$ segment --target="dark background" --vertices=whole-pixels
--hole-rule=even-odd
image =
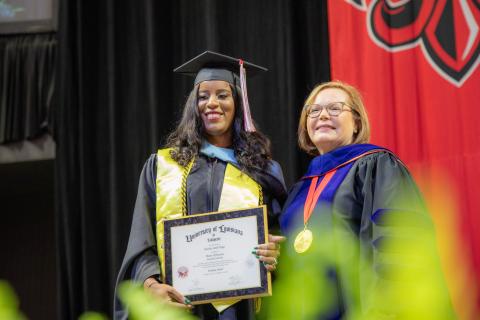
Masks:
[[[167,133],[174,128],[193,80],[172,73],[173,68],[205,50],[212,50],[244,59],[270,69],[267,74],[248,80],[249,96],[253,115],[261,130],[271,138],[274,157],[282,165],[288,186],[304,171],[308,158],[296,148],[297,123],[303,101],[315,84],[329,79],[326,1],[300,0],[173,0],[169,1],[59,0],[58,30],[53,33],[9,35],[0,35],[0,143],[31,139],[46,132],[52,133],[56,143],[56,160],[0,165],[0,186],[2,206],[0,278],[6,278],[14,287],[20,297],[22,310],[33,319],[74,319],[87,310],[99,311],[111,316],[115,278],[126,248],[139,174],[145,160],[161,146]]]

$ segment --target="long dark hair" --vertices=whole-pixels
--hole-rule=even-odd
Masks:
[[[231,86],[235,105],[235,113],[232,136],[233,136],[232,147],[241,169],[249,173],[259,170],[264,170],[268,165],[271,158],[270,143],[269,139],[259,131],[253,132],[246,132],[243,127],[243,109],[240,88]],[[174,131],[167,138],[166,146],[172,148],[170,152],[173,159],[182,166],[185,166],[198,154],[205,136],[205,130],[203,122],[200,117],[197,101],[199,85],[196,85],[189,95],[185,104],[181,120]]]

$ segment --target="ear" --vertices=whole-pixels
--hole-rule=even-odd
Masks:
[[[359,119],[355,119],[354,124],[354,128],[353,132],[355,135],[358,134],[359,130],[360,126],[361,128],[361,123]]]

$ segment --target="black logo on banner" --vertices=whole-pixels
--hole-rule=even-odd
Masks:
[[[386,50],[392,52],[410,49],[416,46],[420,45],[427,60],[436,71],[446,79],[457,86],[461,86],[477,67],[480,61],[480,0],[348,0],[355,8],[367,12],[368,30],[370,36],[375,43]]]

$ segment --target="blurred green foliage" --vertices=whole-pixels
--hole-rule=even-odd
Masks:
[[[88,312],[83,313],[79,318],[79,320],[108,320],[108,317],[100,313],[88,311]]]
[[[17,320],[26,319],[24,315],[19,311],[19,303],[14,291],[10,285],[4,280],[0,280],[0,319],[6,319]]]
[[[294,235],[283,246],[278,270],[274,273],[273,297],[262,298],[262,307],[258,319],[320,319],[334,315],[341,304],[345,312],[342,319],[351,320],[398,319],[423,320],[456,319],[445,283],[437,253],[434,229],[427,216],[393,211],[384,216],[373,228],[371,237],[362,243],[351,229],[343,223],[333,222],[330,226],[313,229],[314,239],[313,244],[307,252],[298,255],[293,248]],[[130,319],[137,320],[151,319],[156,320],[176,319],[181,320],[197,319],[185,311],[166,305],[145,291],[141,285],[126,281],[119,286],[119,295],[124,304],[128,306]],[[12,288],[4,281],[0,281],[0,319],[26,319],[19,310],[19,303]],[[79,320],[106,320],[106,316],[93,312],[87,312],[81,316]]]
[[[425,215],[393,211],[385,214],[382,221],[374,226],[371,239],[361,243],[348,226],[343,223],[333,223],[328,227],[312,229],[314,236],[313,244],[307,252],[298,255],[293,249],[294,234],[283,247],[273,289],[273,296],[264,300],[264,309],[261,313],[261,319],[330,319],[343,307],[344,311],[342,318],[350,320],[393,319],[423,320],[456,319],[442,272],[436,248],[434,228]]]
[[[157,320],[168,320],[172,319],[179,320],[190,320],[197,319],[185,311],[169,306],[161,302],[143,289],[143,286],[141,286],[132,282],[126,281],[121,284],[119,288],[119,295],[124,304],[128,305],[129,315],[130,319],[137,320],[144,320],[148,319]]]
[[[278,269],[274,276],[273,297],[262,298],[262,306],[258,319],[323,319],[334,317],[337,311],[343,309],[342,319],[353,320],[397,319],[422,320],[455,319],[437,253],[433,225],[426,214],[397,211],[388,212],[373,227],[372,236],[362,243],[347,224],[333,221],[330,225],[312,229],[315,238],[312,245],[306,253],[298,254],[293,249],[294,236],[289,237],[288,242],[283,245]],[[120,298],[128,305],[132,319],[193,319],[195,318],[181,310],[171,308],[144,292],[143,287],[127,282],[120,287]]]

